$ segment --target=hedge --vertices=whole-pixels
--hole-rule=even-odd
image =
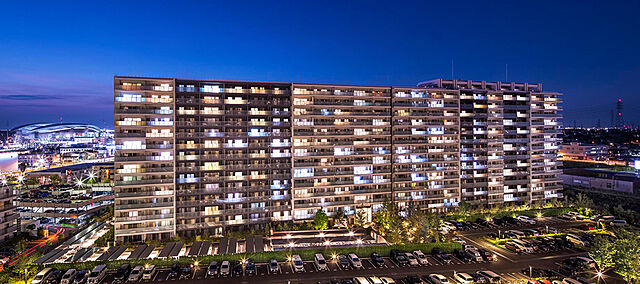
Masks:
[[[461,244],[457,243],[426,243],[422,244],[400,244],[388,246],[367,246],[344,248],[311,249],[307,249],[288,251],[275,251],[252,253],[245,253],[201,256],[196,258],[184,256],[177,259],[147,259],[104,261],[99,261],[76,263],[58,263],[46,265],[46,267],[50,267],[62,270],[73,268],[81,270],[84,269],[93,269],[96,265],[105,264],[111,269],[116,269],[123,264],[128,263],[133,266],[140,265],[155,265],[159,267],[169,267],[175,263],[186,265],[193,264],[196,260],[202,265],[207,264],[214,260],[219,261],[227,260],[231,261],[251,258],[258,263],[263,263],[273,259],[280,261],[286,261],[291,255],[296,254],[300,255],[303,260],[313,260],[314,254],[321,253],[329,258],[334,254],[342,254],[355,253],[362,257],[369,257],[372,252],[376,252],[383,256],[389,256],[391,250],[411,251],[420,250],[426,253],[430,253],[436,247],[448,252],[461,248]],[[38,266],[44,267],[42,264]]]

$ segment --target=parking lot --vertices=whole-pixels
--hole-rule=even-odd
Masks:
[[[335,257],[330,255],[323,255],[327,260],[328,271],[318,271],[313,261],[303,261],[304,272],[295,272],[291,262],[280,262],[278,272],[271,272],[267,263],[256,263],[256,274],[248,274],[234,275],[232,268],[230,275],[207,275],[208,263],[201,263],[186,274],[170,279],[170,268],[160,268],[151,280],[144,280],[139,282],[148,283],[152,282],[159,283],[206,283],[210,282],[231,283],[249,283],[253,282],[270,283],[351,283],[345,279],[362,276],[369,277],[373,276],[394,278],[397,283],[404,282],[405,277],[412,275],[424,276],[433,273],[441,274],[451,279],[455,272],[467,272],[472,273],[489,269],[499,275],[503,283],[523,283],[528,277],[522,273],[528,267],[536,271],[545,269],[557,271],[559,265],[567,259],[577,256],[586,256],[586,252],[580,248],[564,248],[556,251],[532,254],[517,254],[494,245],[484,239],[488,233],[501,230],[553,227],[563,231],[573,230],[577,225],[591,222],[566,220],[554,217],[548,218],[538,218],[536,224],[525,224],[521,223],[501,226],[483,226],[457,231],[458,240],[478,249],[484,249],[496,255],[497,259],[493,261],[479,261],[467,259],[461,259],[454,254],[450,254],[451,263],[443,263],[433,256],[431,252],[425,251],[427,263],[412,266],[408,265],[402,266],[388,257],[383,257],[382,265],[375,265],[369,255],[358,255],[362,262],[362,268],[355,268],[351,266],[341,267]],[[109,271],[101,283],[114,283],[115,271]],[[557,273],[557,277],[565,277],[570,275]],[[606,283],[616,283],[616,279],[609,279]]]

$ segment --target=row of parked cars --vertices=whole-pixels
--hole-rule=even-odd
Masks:
[[[424,283],[437,284],[462,283],[460,284],[481,283],[498,283],[501,281],[501,277],[493,271],[487,270],[482,270],[475,273],[470,273],[458,272],[454,273],[452,281],[448,278],[441,274],[434,274],[424,275],[421,277],[414,275],[408,276],[403,279],[407,284],[420,284]]]
[[[571,234],[541,237],[525,239],[511,239],[505,243],[505,248],[517,253],[528,254],[547,252],[557,251],[581,247],[588,247],[593,241],[594,236],[590,234],[585,233],[581,234]]]
[[[107,276],[107,269],[106,265],[98,265],[92,270],[82,270],[70,269],[66,271],[56,270],[52,268],[46,268],[39,272],[34,278],[31,283],[36,284],[81,284],[85,283],[90,284],[98,284]],[[158,272],[155,265],[144,266],[137,266],[132,268],[130,264],[123,264],[116,272],[113,280],[122,282],[127,281],[152,280]]]
[[[526,225],[534,225],[537,223],[535,219],[523,215],[516,218],[507,216],[506,217],[489,219],[481,218],[476,219],[474,222],[464,221],[446,221],[441,224],[440,230],[447,232],[452,231],[461,231],[474,230],[482,228],[493,228],[513,226]]]
[[[542,279],[535,281],[531,281],[531,284],[592,284],[593,282],[589,279],[583,276],[582,273],[588,271],[592,271],[595,269],[596,265],[594,261],[587,257],[580,256],[576,257],[572,257],[564,260],[560,263],[557,270],[546,269],[544,268],[528,267],[521,270],[522,274],[533,279]]]

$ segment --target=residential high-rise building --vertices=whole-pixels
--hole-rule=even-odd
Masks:
[[[115,162],[115,233],[118,243],[170,238],[176,235],[216,234],[279,221],[311,220],[318,209],[332,215],[341,209],[345,214],[369,217],[387,201],[394,202],[401,208],[446,211],[465,201],[477,206],[492,206],[505,203],[522,204],[561,197],[557,176],[558,114],[559,93],[542,92],[541,84],[436,80],[422,83],[417,87],[394,87],[123,77],[115,77],[115,138],[117,146]]]
[[[13,237],[17,230],[17,221],[19,217],[18,213],[15,212],[15,205],[13,204],[14,196],[15,196],[13,186],[9,185],[0,186],[0,242],[6,241]]]

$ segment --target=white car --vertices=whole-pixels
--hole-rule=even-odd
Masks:
[[[388,277],[380,277],[380,281],[381,280],[383,284],[396,284],[396,283],[392,278]]]
[[[293,255],[292,260],[293,267],[295,272],[303,272],[305,271],[302,259],[301,258],[299,255]]]
[[[225,260],[225,261],[222,262],[220,268],[220,275],[223,276],[228,276],[230,273],[230,262]]]
[[[369,283],[372,284],[383,284],[382,280],[379,277],[373,276],[369,277],[368,276]]]
[[[327,271],[329,270],[325,259],[323,255],[321,253],[317,253],[314,257],[314,263],[318,271]]]
[[[356,254],[352,253],[348,255],[348,259],[351,264],[354,268],[363,268],[362,263],[358,256]]]
[[[454,280],[461,284],[474,283],[475,280],[474,279],[470,274],[466,273],[461,273],[457,272],[459,273],[454,273]]]
[[[419,262],[417,258],[411,253],[405,253],[405,255],[407,259],[410,266],[415,266],[419,265]]]
[[[353,278],[353,283],[356,284],[372,284],[364,277],[357,277]]]
[[[429,264],[428,259],[425,254],[420,251],[421,250],[415,250],[417,251],[413,251],[413,254],[420,263],[420,264],[425,265]]]
[[[449,284],[449,283],[448,279],[444,276],[440,274],[430,274],[429,277],[432,283],[437,284]]]
[[[531,218],[527,216],[519,216],[517,219],[522,222],[525,223],[533,225],[536,224],[536,221]]]

